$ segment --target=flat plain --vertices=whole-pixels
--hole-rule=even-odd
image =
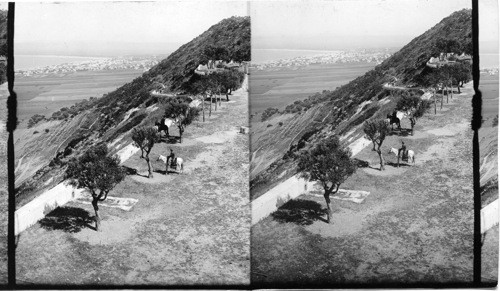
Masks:
[[[311,65],[294,69],[288,68],[284,69],[260,70],[251,70],[250,81],[251,86],[250,99],[250,110],[251,114],[258,114],[270,107],[277,108],[281,110],[287,105],[292,103],[297,100],[302,100],[317,92],[319,87],[325,90],[334,90],[339,86],[346,84],[350,81],[372,69],[375,65],[374,63],[350,64],[319,64]]]
[[[28,119],[35,114],[40,114],[49,117],[52,113],[57,111],[63,107],[69,107],[79,101],[93,97],[99,97],[131,81],[142,74],[143,70],[125,69],[120,70],[92,71],[80,71],[62,74],[51,74],[32,76],[27,77],[21,76],[17,76],[15,80],[15,88],[18,98],[18,117],[21,122],[20,127],[26,127]]]

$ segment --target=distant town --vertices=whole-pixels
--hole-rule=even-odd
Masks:
[[[499,69],[498,67],[496,68],[484,68],[480,69],[480,73],[486,74],[493,75],[499,74]]]
[[[287,59],[282,59],[274,61],[268,61],[256,64],[252,64],[251,67],[258,70],[268,70],[293,69],[310,65],[317,64],[353,63],[372,63],[379,64],[391,56],[393,50],[386,48],[387,49],[371,50],[365,49],[359,50],[341,51],[311,56],[306,56]]]
[[[152,67],[159,63],[165,56],[123,56],[125,57],[103,58],[98,58],[91,60],[79,62],[69,63],[23,70],[18,70],[14,73],[18,76],[30,76],[44,74],[58,74],[69,73],[79,71],[91,71],[112,70],[131,69],[147,71]]]

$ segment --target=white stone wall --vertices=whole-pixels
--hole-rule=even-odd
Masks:
[[[498,199],[481,209],[481,233],[483,233],[499,223],[498,201]]]
[[[74,199],[84,190],[80,189],[76,189],[64,182],[63,182],[34,199],[19,209],[15,211],[15,235],[17,235],[43,218],[53,210],[60,206],[61,206]]]

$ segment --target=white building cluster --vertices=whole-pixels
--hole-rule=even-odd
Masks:
[[[98,58],[86,61],[62,64],[25,70],[20,70],[16,71],[16,75],[21,76],[30,76],[44,74],[54,74],[69,73],[79,71],[92,71],[113,70],[130,69],[147,71],[148,70],[160,61],[159,57],[153,56],[146,57],[127,57],[105,58]]]
[[[324,64],[347,63],[372,63],[379,64],[392,55],[387,49],[379,50],[364,50],[340,51],[320,54],[312,56],[303,56],[290,59],[282,59],[274,61],[269,61],[261,63],[252,64],[252,68],[259,70],[278,69],[293,69],[298,67],[302,67],[315,64]]]

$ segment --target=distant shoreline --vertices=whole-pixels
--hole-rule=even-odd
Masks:
[[[100,60],[107,59],[111,57],[96,57],[76,56],[54,55],[31,55],[27,54],[25,55],[21,54],[14,56],[15,60],[15,71],[26,70],[30,70],[44,67],[55,66],[67,63],[72,63],[85,61]]]

